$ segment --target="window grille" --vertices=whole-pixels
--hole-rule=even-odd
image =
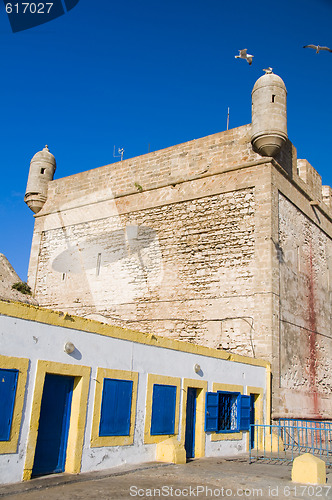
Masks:
[[[218,423],[218,431],[233,431],[237,430],[237,417],[238,413],[237,408],[237,402],[238,394],[226,393],[219,392]]]
[[[226,433],[242,431],[248,431],[250,424],[250,396],[241,394],[234,392],[227,392],[219,391],[215,393],[211,392],[206,392],[206,407],[205,430],[213,432],[222,432]]]

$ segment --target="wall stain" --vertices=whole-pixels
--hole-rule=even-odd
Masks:
[[[309,244],[309,273],[308,302],[309,324],[310,331],[309,334],[309,367],[310,387],[313,397],[313,407],[315,418],[321,418],[319,407],[317,387],[317,354],[318,356],[317,347],[317,323],[315,302],[314,283],[313,249],[312,248],[312,237]]]

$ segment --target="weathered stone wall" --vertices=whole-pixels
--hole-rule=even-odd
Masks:
[[[61,206],[61,210],[77,206],[80,199],[82,204],[99,202],[106,199],[117,198],[131,194],[177,184],[195,179],[210,176],[247,163],[263,159],[259,155],[253,152],[250,141],[250,124],[237,128],[198,139],[144,155],[90,170],[65,178],[58,179],[49,183],[47,201],[39,215],[53,212]]]
[[[198,343],[248,351],[248,337],[246,332],[251,329],[249,321],[238,320],[234,332],[234,324],[228,319],[221,325],[224,316],[223,303],[231,298],[247,296],[253,308],[254,217],[255,203],[253,187],[192,200],[132,212],[125,214],[118,214],[102,219],[44,231],[41,240],[36,292],[41,301],[41,305],[67,310],[75,314],[88,315],[99,314],[113,323],[130,326],[142,331],[164,334]],[[210,319],[208,310],[210,301],[219,303],[221,308],[219,317]]]
[[[157,333],[250,355],[269,355],[268,337],[258,332],[268,332],[269,301],[266,294],[271,291],[268,274],[260,275],[264,267],[261,262],[257,268],[255,253],[262,245],[266,247],[265,228],[269,226],[269,171],[261,157],[251,150],[249,125],[160,151],[50,182],[47,202],[36,218],[29,270],[29,282],[41,304],[147,332]],[[257,183],[263,186],[255,193]],[[258,199],[259,213],[254,209]],[[247,172],[241,175],[243,167]]]
[[[332,392],[332,307],[331,302],[332,286],[332,239],[307,217],[284,196],[279,194],[279,243],[281,251],[280,258],[280,387],[303,392],[312,397],[303,409],[306,414],[314,418],[321,415],[321,407],[318,394],[329,396]]]
[[[29,269],[29,283],[41,305],[153,334],[158,334],[265,359],[271,362],[273,377],[273,416],[328,418],[332,410],[330,367],[331,349],[331,285],[326,284],[332,234],[330,188],[324,186],[323,197],[320,177],[306,160],[297,162],[295,147],[288,141],[276,159],[262,158],[251,150],[250,125],[51,182],[46,203],[36,217]],[[330,263],[328,282],[332,283]]]

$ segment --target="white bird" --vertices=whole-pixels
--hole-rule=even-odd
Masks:
[[[247,49],[242,49],[244,50],[239,50],[239,55],[236,55],[235,58],[237,58],[246,59],[250,66],[252,64],[252,60],[254,56],[249,54],[247,54]]]
[[[318,54],[320,50],[324,50],[328,51],[332,53],[332,50],[329,48],[325,46],[322,46],[310,44],[308,45],[303,46],[303,48],[310,48],[315,49],[317,54]]]
[[[266,73],[264,74],[269,74],[273,73],[273,68],[270,67],[268,68],[262,70]]]

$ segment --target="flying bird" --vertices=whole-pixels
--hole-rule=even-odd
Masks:
[[[244,50],[239,50],[239,55],[236,55],[235,58],[237,58],[246,59],[250,66],[252,64],[252,60],[254,56],[249,54],[247,54],[247,49],[242,49]]]
[[[332,50],[329,48],[325,46],[322,46],[310,44],[308,45],[303,46],[303,48],[310,48],[315,49],[317,54],[318,54],[320,50],[325,50],[331,52],[332,52]]]

